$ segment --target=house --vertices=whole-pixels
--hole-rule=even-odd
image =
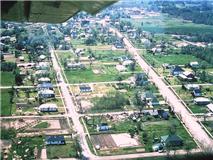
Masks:
[[[48,76],[50,73],[46,70],[37,70],[35,73],[36,76],[39,77]]]
[[[170,73],[171,75],[176,76],[184,72],[184,70],[182,68],[178,66],[175,66],[170,69]]]
[[[213,111],[213,104],[211,103],[207,105],[207,107],[212,113]]]
[[[39,61],[40,60],[42,61],[46,59],[46,56],[44,55],[40,55],[39,57]]]
[[[156,96],[152,93],[148,91],[144,92],[141,96],[141,100],[145,102],[149,105],[150,105],[154,106],[159,105],[159,101],[158,101]]]
[[[200,89],[195,89],[192,91],[192,95],[195,97],[201,97],[202,95],[202,93]]]
[[[181,146],[183,145],[183,140],[178,136],[174,134],[170,135],[161,136],[161,144],[162,142],[164,146],[168,146],[167,145],[174,147]]]
[[[20,63],[16,65],[18,66],[17,67],[30,68],[34,67],[35,65],[35,63]]]
[[[146,85],[148,83],[148,79],[146,74],[144,73],[137,73],[136,75],[135,73],[134,80],[136,85],[141,86]]]
[[[119,62],[123,62],[130,59],[128,56],[122,56],[117,58]]]
[[[49,63],[47,62],[40,62],[36,65],[36,69],[39,70],[48,70],[49,68]]]
[[[70,69],[81,69],[85,68],[85,65],[79,62],[77,63],[67,63],[67,68]]]
[[[134,63],[132,60],[126,60],[124,61],[123,61],[122,65],[124,66],[128,66]]]
[[[38,110],[41,112],[57,112],[58,110],[58,108],[56,104],[48,103],[47,104],[43,104],[38,107]]]
[[[159,117],[158,111],[153,109],[154,110],[145,110],[141,112],[145,115],[149,115],[154,117],[157,118]]]
[[[53,136],[46,136],[45,140],[47,145],[64,145],[65,143],[65,141],[64,136],[58,135],[57,136],[55,135]]]
[[[199,63],[195,61],[196,62],[190,62],[189,65],[191,68],[198,68],[199,67]]]
[[[54,98],[55,96],[55,94],[53,90],[46,89],[44,90],[38,91],[38,97],[41,98]]]
[[[116,64],[116,69],[120,72],[128,71],[126,70],[128,69],[124,66],[119,64],[117,66]]]
[[[194,99],[194,103],[198,105],[209,105],[207,104],[211,103],[210,99],[203,97],[199,97]]]
[[[195,76],[192,72],[186,71],[183,72],[178,75],[179,78],[183,80],[187,80],[190,81],[195,80]]]
[[[23,61],[22,62],[24,61],[24,56],[19,56],[19,61]]]
[[[50,78],[46,77],[42,77],[38,79],[38,82],[41,83],[47,83],[51,82]]]
[[[195,90],[196,89],[200,89],[200,86],[197,84],[185,84],[183,87],[188,90],[191,91]]]
[[[102,123],[99,125],[97,125],[97,131],[108,131],[110,128],[107,123]]]
[[[92,92],[92,90],[90,86],[88,85],[81,85],[79,86],[80,92]]]
[[[50,83],[49,83],[43,82],[45,83],[38,84],[37,88],[38,90],[42,90],[46,89],[53,90],[53,85]]]

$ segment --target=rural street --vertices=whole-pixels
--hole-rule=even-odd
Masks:
[[[213,141],[208,135],[202,128],[200,124],[198,123],[196,118],[189,113],[189,112],[172,91],[167,86],[164,82],[152,68],[146,61],[142,58],[141,57],[137,51],[128,39],[122,35],[119,31],[113,28],[109,29],[118,35],[117,36],[121,38],[123,37],[123,41],[126,46],[128,50],[133,56],[140,66],[148,75],[159,89],[160,93],[162,94],[164,98],[168,100],[168,101],[174,109],[175,113],[182,116],[182,120],[192,135],[199,143],[202,146],[209,148],[213,146]]]

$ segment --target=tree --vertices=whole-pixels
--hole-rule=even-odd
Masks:
[[[4,56],[5,55],[1,54],[1,62],[5,61],[4,60]]]
[[[129,68],[133,73],[135,70],[136,64],[135,60],[134,62],[130,64]]]
[[[135,130],[134,129],[130,129],[129,132],[129,133],[132,139],[133,137],[134,139],[135,134]]]

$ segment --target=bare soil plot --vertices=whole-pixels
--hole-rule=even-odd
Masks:
[[[135,138],[131,138],[129,134],[125,133],[121,133],[123,134],[113,134],[111,135],[114,141],[118,147],[125,147],[138,146],[140,145],[139,141]]]
[[[100,146],[100,149],[103,150],[111,148],[111,149],[113,148],[117,148],[117,146],[114,140],[110,134],[104,134],[100,135],[92,135],[91,138],[92,142],[94,145],[95,146]]]

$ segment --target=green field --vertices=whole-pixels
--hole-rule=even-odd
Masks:
[[[154,55],[150,53],[145,53],[147,54],[143,54],[143,55],[148,62],[153,65],[154,63],[154,67],[161,67],[162,65],[162,64],[166,63],[176,65],[184,65],[189,63],[193,61],[196,61],[201,62],[201,60],[192,55],[175,54],[163,55]]]
[[[62,158],[66,158],[77,157],[77,153],[75,148],[74,143],[69,143],[65,145],[53,145],[47,146],[47,156],[49,159]]]
[[[0,72],[1,76],[0,75],[1,79],[0,82],[2,83],[0,85],[3,86],[11,86],[15,84],[15,75],[11,72]]]
[[[1,92],[0,100],[1,102],[1,115],[6,116],[7,116],[11,115],[12,109],[11,94],[11,90],[9,89],[2,89]]]
[[[199,35],[206,34],[211,34],[213,33],[213,29],[212,26],[209,25],[197,24],[190,22],[185,21],[181,19],[173,18],[167,15],[168,14],[164,14],[160,13],[162,14],[158,16],[154,16],[150,17],[146,16],[143,18],[139,20],[138,18],[137,21],[133,19],[124,19],[125,21],[129,21],[133,23],[133,25],[137,26],[141,26],[141,22],[143,22],[143,28],[146,32],[147,31],[155,33],[166,33],[173,34],[171,33],[184,34],[193,34],[191,35],[197,34],[201,34]]]
[[[118,73],[115,69],[115,67],[111,66],[106,66],[108,67],[104,67],[104,71],[106,71],[106,73],[94,74],[91,68],[90,68],[83,70],[75,70],[65,71],[66,76],[70,84],[71,83],[75,83],[92,82],[100,82],[111,81],[115,81],[119,79],[119,77],[122,77],[122,79],[126,79],[131,76],[131,73],[121,74]]]
[[[33,127],[34,128],[40,128],[38,129],[43,128],[47,128],[51,125],[47,122],[42,122]]]
[[[213,121],[206,121],[201,123],[205,124],[204,125],[213,136]]]

